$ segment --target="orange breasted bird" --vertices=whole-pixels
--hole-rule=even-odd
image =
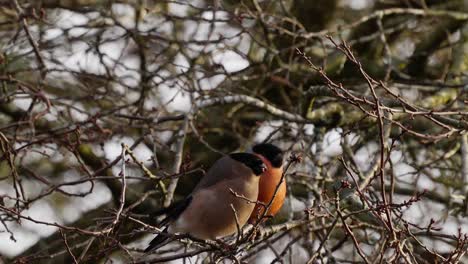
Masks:
[[[251,201],[257,201],[260,176],[266,171],[267,167],[261,157],[250,153],[234,153],[224,156],[215,162],[188,197],[160,211],[159,215],[165,214],[166,216],[160,223],[160,227],[165,227],[162,234],[157,235],[150,243],[145,253],[171,242],[169,234],[180,233],[187,234],[200,239],[216,239],[231,235],[238,231],[237,224],[241,227],[246,224],[255,206]]]
[[[254,154],[255,154],[261,158],[265,164],[267,168],[260,179],[258,201],[266,205],[268,205],[273,198],[273,200],[269,209],[264,216],[274,216],[281,208],[284,202],[286,195],[286,182],[284,178],[280,185],[280,183],[283,172],[283,151],[275,145],[266,143],[255,145],[252,149]],[[249,219],[249,223],[255,223],[263,214],[265,207],[260,204],[257,204],[252,213]],[[275,190],[279,184],[279,187],[275,196]]]

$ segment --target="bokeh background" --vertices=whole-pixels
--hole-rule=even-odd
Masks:
[[[454,263],[466,261],[468,222],[467,218],[468,170],[468,2],[464,0],[263,0],[169,1],[133,0],[123,1],[89,0],[2,0],[0,8],[0,261],[20,263],[206,263],[217,261],[240,263]],[[281,213],[261,226],[260,235],[237,246],[238,252],[222,252],[203,243],[173,243],[149,255],[142,254],[158,223],[151,214],[188,194],[209,166],[224,153],[245,151],[258,142],[272,142],[286,151],[288,198]],[[290,155],[301,156],[301,162],[291,162]]]

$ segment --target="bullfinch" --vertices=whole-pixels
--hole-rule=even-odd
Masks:
[[[216,161],[197,185],[190,195],[184,199],[161,211],[166,216],[160,223],[160,227],[165,227],[164,234],[157,235],[150,243],[145,252],[158,248],[170,242],[167,233],[173,234],[178,233],[188,234],[199,239],[218,239],[236,233],[238,229],[246,224],[254,208],[259,192],[259,186],[260,176],[266,171],[267,166],[259,155],[248,153],[234,153],[225,156]]]

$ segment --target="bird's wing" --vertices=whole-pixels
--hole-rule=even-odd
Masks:
[[[193,197],[190,195],[182,200],[175,202],[168,207],[163,209],[165,212],[162,214],[166,214],[166,216],[159,224],[159,226],[165,226],[174,220],[176,220],[184,210],[188,207],[191,202]]]
[[[233,168],[240,165],[242,165],[228,156],[224,156],[215,162],[205,175],[195,187],[192,193],[194,193],[202,189],[207,188],[216,184],[221,181],[230,179],[235,177],[237,174]]]
[[[176,202],[172,204],[168,207],[160,210],[155,214],[158,215],[166,214],[166,216],[159,224],[159,226],[164,227],[165,225],[165,229],[161,232],[163,233],[157,235],[149,244],[149,246],[145,249],[145,253],[161,247],[170,242],[168,234],[168,224],[177,219],[182,213],[190,204],[192,200],[192,196],[188,196],[188,197],[180,201]]]
[[[203,177],[194,189],[191,195],[186,198],[158,211],[159,212],[154,213],[155,216],[166,214],[167,215],[159,224],[160,226],[164,226],[176,219],[189,205],[192,199],[194,193],[200,190],[210,187],[219,183],[222,181],[226,181],[237,178],[243,175],[250,175],[252,172],[245,166],[240,162],[235,160],[230,156],[224,156],[215,162],[212,167],[208,170],[207,174]],[[230,155],[237,155],[235,153]]]
[[[194,189],[192,194],[202,189],[210,187],[219,183],[219,182],[234,179],[241,177],[244,177],[253,173],[251,169],[244,164],[245,163],[250,161],[253,159],[258,159],[258,163],[262,161],[256,156],[252,154],[248,153],[230,153],[232,154],[223,157],[216,161],[206,174],[200,181]]]

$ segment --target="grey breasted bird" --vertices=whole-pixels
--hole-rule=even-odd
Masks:
[[[223,157],[216,161],[197,185],[193,191],[189,196],[167,208],[163,209],[160,213],[167,216],[161,221],[160,226],[165,227],[164,232],[172,234],[175,233],[182,233],[189,234],[200,239],[215,239],[227,236],[237,232],[237,224],[241,227],[246,224],[255,206],[255,203],[249,203],[246,199],[252,201],[256,201],[258,196],[260,176],[267,168],[262,159],[253,154],[247,153],[234,153]],[[147,252],[165,245],[169,240],[169,236],[160,234],[153,239],[145,250]],[[231,206],[233,206],[237,215],[237,222],[234,211]],[[231,190],[238,194],[234,195]],[[239,196],[246,197],[241,199]]]

